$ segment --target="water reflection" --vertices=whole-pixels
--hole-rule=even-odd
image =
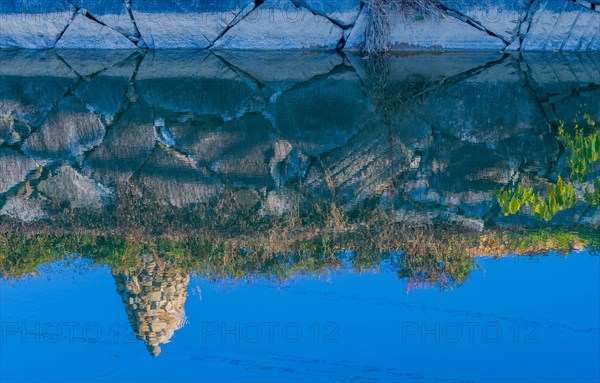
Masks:
[[[203,52],[173,51],[124,56],[114,52],[91,52],[106,57],[99,62],[87,60],[88,52],[1,52],[0,157],[0,219],[4,227],[24,224],[37,230],[73,227],[87,230],[159,233],[253,228],[283,217],[290,223],[346,227],[384,214],[394,222],[449,223],[477,230],[497,224],[542,224],[526,218],[532,215],[556,225],[598,225],[598,209],[593,207],[597,190],[597,155],[568,139],[575,125],[597,120],[600,113],[598,54],[592,53],[580,55],[532,54],[522,57],[485,53],[412,54],[369,58],[326,53]],[[569,168],[582,172],[565,198],[565,203],[554,208],[542,193],[528,208],[526,192],[517,207],[512,189],[521,184],[536,191],[567,177]]]
[[[173,279],[179,281],[175,285],[186,286],[181,275],[192,272],[212,280],[233,280],[250,281],[257,279],[282,282],[304,275],[319,276],[337,270],[344,269],[359,273],[384,269],[415,285],[423,283],[443,291],[459,286],[466,281],[473,268],[473,256],[496,258],[512,254],[524,256],[543,253],[566,253],[587,249],[594,253],[600,246],[594,228],[564,229],[500,229],[478,232],[431,227],[412,227],[389,225],[378,228],[362,229],[345,233],[315,235],[310,237],[271,238],[267,237],[223,239],[199,237],[154,238],[150,240],[130,237],[62,234],[58,235],[48,234],[24,235],[19,233],[0,235],[0,264],[5,278],[15,280],[38,275],[40,265],[69,258],[74,255],[84,257],[96,264],[111,266],[121,294],[151,294],[139,286],[145,286],[139,279],[147,281],[157,276],[158,282],[155,287],[162,291],[168,288],[159,283]],[[124,296],[124,303],[132,303]]]
[[[46,265],[76,257],[94,263],[93,272],[111,269],[104,286],[115,287],[122,303],[110,315],[125,315],[135,335],[155,357],[146,367],[216,360],[219,346],[204,357],[180,347],[176,363],[168,350],[177,338],[185,344],[187,331],[199,331],[186,321],[194,279],[204,281],[208,287],[237,282],[251,290],[266,281],[279,287],[339,275],[366,278],[376,296],[401,292],[435,301],[424,288],[443,292],[443,300],[487,286],[479,274],[481,255],[500,264],[507,255],[567,254],[598,250],[600,176],[598,126],[600,119],[600,56],[596,53],[570,55],[554,54],[503,55],[496,53],[429,53],[365,58],[331,53],[282,52],[150,52],[146,54],[117,52],[44,52],[0,51],[0,266],[3,284],[25,292]],[[556,281],[569,280],[568,284],[594,284],[593,261],[577,259],[583,266],[575,272],[556,266],[542,283],[535,279],[546,274],[528,272],[525,283],[514,289],[511,284],[518,275],[510,268],[464,316],[465,322],[481,316],[480,307],[508,299],[511,305],[532,289],[556,288],[539,294],[555,308],[555,297],[563,293],[575,322],[595,316],[575,314],[594,305],[575,300],[595,295],[564,289]],[[319,311],[327,312],[329,306],[354,313],[339,320],[379,323],[382,318],[410,317],[424,302],[406,304],[363,297],[354,285],[350,288],[341,284]],[[417,361],[419,374],[394,375],[398,360],[375,360],[343,363],[368,366],[360,372],[391,378],[431,376],[429,343]],[[226,320],[257,311],[270,301],[261,294],[240,297],[247,310],[239,310],[235,301],[203,316],[227,312]],[[288,288],[300,294],[276,302],[270,312],[296,312],[320,301],[307,290]],[[370,343],[374,329],[351,325],[355,335],[345,347],[357,353],[381,348]],[[466,299],[450,314],[434,305],[435,317],[465,312]],[[380,338],[387,340],[400,326],[390,321]],[[320,347],[304,357],[331,360]],[[556,349],[545,345],[539,353],[528,351],[522,360]],[[11,315],[21,316],[21,302],[14,298]],[[516,289],[510,299],[492,294],[505,290]],[[223,352],[228,372],[235,352]],[[583,344],[593,351],[594,344],[580,340],[572,344],[574,349]],[[489,355],[490,347],[479,347],[476,356]],[[338,377],[340,363],[325,375]],[[396,342],[389,354],[403,354]],[[420,344],[410,346],[411,353],[425,348]],[[543,312],[543,317],[560,317],[556,312]],[[11,345],[29,352],[32,345]],[[443,355],[463,355],[447,348]],[[450,369],[465,363],[461,361],[444,367]],[[362,379],[348,372],[347,379]],[[390,274],[392,282],[380,284]],[[483,377],[457,374],[468,379]]]
[[[433,289],[447,293],[462,286],[482,267],[475,257],[486,257],[490,266],[510,254],[517,254],[525,259],[519,262],[537,262],[540,254],[586,251],[595,252],[600,248],[596,231],[571,231],[540,229],[517,232],[513,230],[488,232],[484,234],[467,231],[451,232],[433,228],[413,230],[402,228],[394,231],[386,230],[370,231],[332,238],[327,236],[308,239],[271,242],[265,239],[216,241],[212,239],[158,239],[152,241],[130,238],[84,235],[0,235],[0,267],[3,272],[3,283],[26,285],[39,276],[65,273],[71,268],[83,271],[91,269],[89,265],[109,267],[133,336],[144,343],[150,355],[159,356],[163,345],[169,343],[177,331],[188,324],[185,308],[189,290],[195,291],[189,285],[191,275],[217,285],[237,281],[249,285],[268,281],[275,286],[293,286],[295,281],[307,278],[314,279],[342,273],[387,275],[393,272],[398,280],[390,288],[408,293],[414,290]],[[83,258],[88,262],[71,262]]]
[[[557,183],[548,183],[546,196],[520,184],[502,192],[497,193],[498,202],[505,215],[515,214],[525,207],[535,218],[550,221],[559,211],[572,208],[579,199],[583,200],[591,206],[597,206],[600,202],[598,195],[600,180],[597,163],[599,158],[600,146],[600,126],[588,115],[584,115],[589,133],[584,132],[584,128],[575,123],[574,133],[570,134],[565,131],[565,124],[561,123],[558,133],[559,139],[566,148],[566,162],[570,168],[569,180],[565,181],[559,173]],[[596,179],[587,177],[593,172]]]
[[[139,267],[120,272],[113,272],[117,291],[121,297],[130,323],[136,337],[144,342],[152,355],[157,356],[161,353],[160,344],[168,343],[175,331],[182,327],[185,323],[186,319],[184,308],[189,280],[189,274],[176,267],[170,267],[150,254],[142,254]]]
[[[410,377],[478,378],[489,372],[453,367],[456,347],[488,362],[491,353],[500,359],[507,349],[521,356],[514,361],[520,370],[502,369],[502,376],[549,375],[547,360],[553,360],[552,372],[566,375],[576,363],[582,376],[596,378],[597,334],[598,259],[584,250],[563,256],[549,255],[490,259],[456,255],[424,242],[420,245],[421,256],[390,252],[371,259],[366,253],[338,252],[339,265],[328,268],[326,278],[320,279],[301,254],[280,254],[262,269],[263,273],[284,265],[290,277],[298,267],[313,271],[288,283],[251,279],[240,285],[228,279],[213,280],[216,274],[190,273],[191,262],[200,262],[203,256],[175,258],[174,247],[163,244],[160,258],[152,253],[153,244],[123,242],[102,258],[90,256],[96,265],[87,264],[82,275],[82,262],[55,262],[42,268],[45,278],[1,279],[4,335],[3,346],[12,351],[3,355],[3,377],[36,377],[43,372],[42,380],[52,380],[58,376],[122,380],[134,369],[142,380],[164,378],[175,368],[182,373],[175,379],[198,378],[201,366],[201,378],[211,380],[213,374],[230,377],[262,374],[279,377],[315,377],[314,361],[319,364],[318,378],[336,380],[341,376],[363,380],[365,376],[395,380],[400,373]],[[450,361],[440,362],[440,368],[432,372],[430,363],[403,364],[398,361],[418,352],[420,359],[433,351],[446,352]],[[56,340],[53,333],[35,343],[36,323],[56,329],[66,323],[75,328],[75,340],[66,337]],[[436,322],[443,326],[475,326],[474,339],[441,332],[437,339]],[[435,291],[412,291],[429,287],[436,278],[445,286],[452,279],[465,285],[441,295]],[[577,346],[583,355],[568,362],[554,344]],[[24,370],[19,363],[24,354],[40,356],[40,369]],[[110,249],[105,239],[95,242],[79,237],[79,245],[101,252]],[[283,325],[302,327],[303,338],[280,338]],[[541,232],[531,248],[539,246],[543,235],[556,240],[568,234]],[[257,337],[254,329],[277,325],[274,342],[266,331]],[[206,262],[221,266],[232,254],[219,258],[212,248],[213,257]],[[361,267],[373,267],[372,260],[382,268],[378,273],[360,274]],[[504,333],[490,338],[480,329],[486,325]],[[103,331],[80,336],[82,325]],[[494,246],[492,238],[486,238],[477,249]],[[364,357],[364,349],[377,350],[377,358]],[[379,350],[395,350],[394,358],[387,358]],[[318,324],[321,332],[317,342],[311,329]],[[354,266],[350,271],[338,268],[348,261]],[[138,342],[129,336],[128,321]],[[524,357],[535,349],[535,358]],[[446,257],[434,256],[432,252],[445,253]],[[256,263],[246,270],[259,270]],[[394,272],[407,282],[398,282]],[[424,338],[420,332],[430,329]],[[234,262],[243,263],[242,255]],[[100,266],[108,262],[110,269]],[[510,330],[517,325],[520,332]],[[446,239],[449,248],[455,245]]]
[[[494,53],[428,53],[364,58],[334,53],[162,51],[145,54],[117,52],[43,52],[1,51],[0,56],[0,224],[3,234],[3,271],[12,277],[25,274],[58,254],[127,254],[133,244],[162,242],[149,250],[180,259],[193,256],[194,269],[222,275],[284,275],[299,270],[313,272],[342,264],[335,251],[353,250],[353,268],[372,267],[383,263],[382,254],[405,253],[395,271],[418,284],[453,285],[464,281],[470,269],[468,261],[452,264],[467,254],[503,254],[507,251],[561,250],[594,246],[592,234],[600,222],[598,202],[599,185],[600,57],[597,53],[505,55]],[[553,226],[554,246],[531,227]]]

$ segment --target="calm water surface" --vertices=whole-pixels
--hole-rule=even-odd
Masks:
[[[497,260],[477,258],[477,269],[460,288],[442,293],[435,289],[407,290],[407,283],[388,271],[359,274],[340,270],[317,278],[309,276],[278,283],[257,280],[251,283],[217,282],[198,277],[191,277],[184,296],[185,322],[161,348],[160,356],[153,357],[142,340],[136,339],[126,312],[130,309],[115,290],[115,278],[107,267],[90,267],[77,262],[71,265],[52,264],[45,266],[43,276],[14,283],[2,281],[2,319],[4,332],[2,359],[2,381],[74,381],[85,380],[106,381],[213,380],[262,381],[384,380],[391,381],[520,381],[592,381],[598,380],[600,267],[599,258],[586,252],[561,256],[509,257]],[[35,361],[35,368],[23,369],[25,361]]]
[[[471,381],[598,381],[600,377],[600,269],[598,251],[600,244],[600,55],[592,54],[423,53],[368,58],[334,53],[264,52],[41,52],[1,51],[0,56],[0,217],[1,381]]]

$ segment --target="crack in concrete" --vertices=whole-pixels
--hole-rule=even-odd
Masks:
[[[97,17],[92,13],[83,7],[79,7],[73,3],[73,0],[66,0],[76,9],[75,13],[79,12],[83,16],[89,19],[122,35],[130,41],[137,46],[142,49],[148,49],[147,45],[142,37],[131,9],[131,5],[133,0],[124,0],[123,6],[128,15],[133,27],[134,31],[134,35],[130,36],[107,24],[103,22]],[[139,46],[139,43],[143,41],[145,46]],[[60,36],[62,36],[68,27],[68,25]],[[132,37],[138,40],[136,41],[132,40]],[[69,25],[71,23],[73,19],[70,20]]]
[[[333,24],[337,26],[343,30],[346,30],[350,28],[354,25],[354,23],[350,25],[347,26],[342,24],[338,22],[332,18],[327,14],[319,13],[314,10],[307,7],[305,7],[297,3],[297,0],[289,0],[298,8],[304,9],[306,10],[314,15],[323,17],[325,18]]]
[[[134,40],[133,42],[128,35],[108,25],[101,21],[91,13],[87,9],[78,7],[71,3],[75,7],[75,11],[67,26],[61,33],[59,37],[53,46],[55,47],[66,32],[69,27],[74,19],[78,14],[102,26],[110,29],[118,33],[123,36],[129,41],[130,41],[137,46],[137,44]],[[137,26],[134,25],[134,26],[137,31]],[[136,32],[139,34],[139,31]]]
[[[550,95],[535,85],[535,80],[533,79],[531,74],[532,70],[526,60],[521,57],[517,60],[520,68],[520,72],[524,75],[526,80],[525,82],[534,95],[536,103],[540,109],[545,119],[546,124],[551,127],[551,126],[555,125],[555,116],[554,105],[548,101]],[[550,65],[550,67],[556,76],[556,71]],[[552,109],[551,114],[546,107],[548,106]]]
[[[119,123],[124,114],[128,111],[131,106],[130,95],[131,92],[135,93],[135,80],[144,57],[136,51],[125,59],[114,65],[113,67],[133,58],[134,55],[137,55],[135,68],[129,80],[128,88],[125,94],[119,111],[115,115],[111,124],[103,124],[105,129],[105,135],[103,140],[100,144],[85,151],[81,155],[82,163],[86,161],[97,148],[101,146],[109,133],[116,124]],[[94,76],[111,68],[110,67],[96,73]],[[101,117],[96,114],[99,118]]]
[[[140,32],[132,10],[131,9],[132,4],[133,0],[125,0],[125,8],[127,12],[134,27],[135,37],[142,39],[143,39]]]
[[[363,12],[367,12],[366,1],[362,1],[359,7],[360,9],[357,15],[357,17],[355,21],[348,29],[344,30],[342,37],[344,39],[344,43],[343,47],[341,47],[340,51],[343,51],[347,42],[349,37],[351,37],[357,22],[360,18]]]
[[[143,60],[143,56],[136,51],[123,60],[108,68],[99,71],[91,75],[89,81],[93,80],[96,77],[116,66],[131,60],[136,60],[136,64],[128,82],[128,86],[125,94],[117,112],[115,114],[113,120],[109,123],[104,124],[105,129],[107,134],[113,126],[117,124],[123,114],[128,110],[131,105],[131,101],[130,100],[132,93],[135,94],[135,80],[140,66]],[[92,112],[100,118],[103,117],[95,112]],[[90,152],[93,148],[83,153]],[[74,95],[78,99],[83,102],[80,98]]]
[[[526,16],[523,20],[519,25],[519,34],[520,44],[522,44],[526,36],[529,32],[531,28],[531,24],[534,16],[539,9],[541,4],[539,0],[532,0],[528,8]],[[523,29],[524,23],[527,23],[525,32]],[[520,45],[519,48],[520,50]]]
[[[435,91],[446,85],[456,84],[483,72],[492,67],[500,64],[506,60],[509,55],[504,55],[496,60],[491,61],[479,66],[449,77],[444,78],[412,97],[408,98],[402,101],[410,101],[416,98]],[[289,90],[292,90],[302,86],[306,83],[315,79],[327,78],[346,67],[346,63],[342,63],[334,67],[330,72],[320,75],[314,76],[309,80],[296,85]],[[320,156],[329,155],[343,148],[343,146],[329,149],[318,155]],[[367,127],[361,127],[357,132],[350,137],[345,145],[347,145],[357,137]],[[360,81],[363,86],[366,86],[364,81],[361,77]]]
[[[242,78],[246,78],[250,82],[257,88],[266,88],[267,86],[259,80],[250,74],[236,66],[232,64],[223,57],[216,52],[211,50],[211,54],[217,58],[225,65],[235,73]]]
[[[77,97],[73,94],[73,90],[84,81],[90,81],[102,73],[117,65],[131,59],[133,55],[138,55],[136,66],[129,81],[129,88],[135,89],[135,81],[144,57],[137,52],[134,52],[128,57],[109,67],[93,73],[85,78],[80,75],[59,55],[59,59],[79,77],[67,90],[52,106],[48,113],[51,113],[61,101],[70,96]],[[499,59],[448,78],[444,78],[433,87],[428,88],[411,99],[435,90],[447,84],[453,84],[464,80],[500,63],[506,59],[506,54]],[[332,76],[345,68],[346,64],[345,61],[332,68],[329,72],[314,76],[295,85],[286,92],[303,87],[305,84]],[[211,53],[227,66],[234,71],[241,77],[249,78],[258,88],[267,86],[249,74],[236,67],[218,54]],[[119,111],[115,116],[112,124],[108,125],[103,123],[107,135],[111,127],[116,124],[131,105],[126,96]],[[84,159],[98,147],[94,146],[81,153],[80,157]],[[323,154],[331,153],[340,147],[336,147],[326,151]],[[281,134],[273,125],[272,130],[277,134]],[[48,164],[42,167],[54,166],[52,164]],[[358,132],[349,139],[352,140],[358,133]],[[38,129],[32,129],[32,134]],[[156,115],[156,110],[152,112]]]
[[[122,35],[127,38],[129,38],[129,36],[108,25],[101,21],[85,8],[80,8],[80,14],[93,21],[116,32]]]
[[[599,4],[596,4],[586,0],[567,0],[569,1],[583,7],[596,12],[600,12],[600,9]]]
[[[76,6],[75,9],[75,10],[71,16],[67,24],[61,32],[56,40],[53,45],[53,48],[55,48],[58,43],[63,36],[66,32],[69,27],[77,15],[78,14],[78,10]]]
[[[436,4],[437,8],[445,15],[452,17],[501,41],[510,50],[519,51],[532,26],[534,15],[543,10],[547,3],[540,0],[531,0],[528,9],[518,21],[517,26],[518,34],[511,40],[489,29],[480,22],[460,11],[443,4]],[[145,37],[141,34],[132,8],[133,0],[123,0],[123,6],[133,29],[132,36],[104,22],[92,12],[76,5],[74,0],[67,0],[70,5],[76,9],[54,42],[52,48],[55,48],[71,25],[75,17],[80,14],[90,20],[123,36],[134,45],[141,49],[150,49]],[[336,47],[337,51],[345,49],[348,36],[353,32],[357,21],[365,7],[366,1],[360,2],[360,9],[353,23],[347,25],[335,20],[328,12],[316,10],[312,7],[300,4],[299,0],[289,0],[293,5],[298,8],[325,19],[342,30],[343,34]],[[250,15],[263,4],[264,0],[249,1],[246,6],[239,10],[231,22],[213,39],[206,38],[206,34],[202,34],[208,44],[205,49],[210,49],[234,27]],[[568,0],[564,2],[563,8],[571,3],[593,12],[600,12],[599,5],[588,0]],[[583,48],[580,40],[577,50]],[[570,29],[572,30],[576,27],[574,22]],[[591,28],[588,24],[586,32]],[[563,47],[567,43],[566,39],[563,43]]]
[[[524,13],[523,17],[519,17],[517,28],[516,27],[517,34],[509,45],[506,50],[519,51],[521,47],[523,40],[524,36],[522,32],[522,28],[527,20],[528,24],[527,30],[529,30],[530,25],[529,25],[534,12],[533,7],[537,0],[531,0],[528,7],[526,12]]]
[[[437,5],[443,12],[449,16],[453,17],[471,26],[484,32],[493,37],[500,39],[504,44],[508,46],[511,42],[506,40],[505,38],[488,29],[480,23],[463,13],[459,11],[450,8],[442,4],[438,3]]]
[[[212,42],[204,36],[209,42],[209,46],[204,49],[209,49],[213,47],[215,43],[219,40],[232,28],[236,25],[243,20],[255,10],[262,4],[264,3],[264,0],[257,0],[255,1],[251,1],[237,13],[233,20],[229,24]],[[244,12],[248,8],[253,4],[252,9],[247,12],[242,16],[240,17]]]

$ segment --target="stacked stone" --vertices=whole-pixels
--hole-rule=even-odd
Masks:
[[[161,352],[160,345],[168,343],[176,331],[185,324],[185,317],[184,306],[187,294],[187,288],[189,281],[189,274],[179,269],[170,267],[164,264],[158,264],[152,255],[143,254],[141,267],[137,269],[113,274],[118,292],[121,297],[126,310],[131,327],[136,337],[145,343],[150,353],[154,356],[158,356]]]
[[[387,196],[382,205],[405,222],[408,215],[421,222],[423,207],[438,219],[454,219],[480,229],[486,221],[499,223],[495,190],[502,190],[517,175],[539,190],[564,169],[556,140],[547,123],[582,121],[585,114],[600,116],[600,57],[596,54],[567,55],[548,53],[531,53],[503,58],[501,53],[470,52],[374,57],[364,61],[361,56],[321,52],[231,52],[212,53],[169,50],[122,57],[122,52],[104,51],[102,63],[74,51],[42,52],[9,51],[0,53],[0,82],[3,86],[0,107],[0,220],[30,223],[57,217],[77,220],[91,216],[98,222],[126,222],[127,216],[117,208],[128,204],[129,193],[173,212],[184,226],[190,222],[188,209],[227,208],[204,216],[215,221],[277,216],[330,198],[333,187],[337,205],[350,212],[376,196]],[[589,221],[569,212],[556,222],[564,224]],[[151,216],[158,210],[149,209],[142,212]]]

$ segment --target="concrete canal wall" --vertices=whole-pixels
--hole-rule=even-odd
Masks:
[[[339,50],[358,51],[363,49],[374,25],[380,25],[381,48],[392,50],[461,50],[600,51],[600,0],[369,0],[90,0],[2,0],[0,4],[0,48],[49,49],[53,48],[150,49],[192,48],[197,49],[292,50]]]

